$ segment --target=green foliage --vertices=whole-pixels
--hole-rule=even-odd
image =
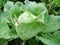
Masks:
[[[59,28],[60,30],[60,16],[48,15],[50,16],[47,16],[46,20],[45,18],[45,25],[43,30],[41,31],[44,32],[53,32],[58,30]]]
[[[33,42],[29,45],[37,45],[39,44],[37,43],[41,41],[43,44],[48,45],[60,45],[60,30],[59,32],[60,26],[60,15],[59,17],[56,13],[56,11],[55,7],[58,6],[59,8],[60,2],[59,4],[60,1],[58,0],[52,0],[54,1],[50,0],[46,1],[48,2],[47,4],[45,0],[41,0],[41,3],[38,3],[34,1],[33,2],[28,0],[25,0],[24,3],[20,2],[16,1],[18,2],[9,1],[5,0],[4,1],[0,0],[0,9],[3,5],[3,8],[4,6],[3,11],[0,11],[0,44],[3,45],[7,45],[4,43],[8,43],[7,42],[16,38],[20,38],[22,41],[23,39],[23,41],[22,45],[26,44],[25,43],[25,41],[30,40],[28,41]],[[31,38],[36,37],[36,39],[37,40]],[[36,40],[36,44],[35,43]],[[59,15],[59,12],[58,13]],[[55,14],[57,15],[54,15]]]
[[[55,4],[56,4],[60,6],[60,0],[53,0]]]
[[[4,3],[5,4],[7,0],[0,0],[0,9],[3,5],[4,7]]]
[[[3,4],[2,2],[4,1],[0,0],[0,9]]]
[[[36,37],[39,38],[39,40],[40,40],[44,43],[48,45],[60,45],[60,31],[58,31],[53,34],[46,34],[41,37]]]
[[[1,43],[1,45],[3,45],[5,42],[2,43],[2,41],[8,40],[6,42],[8,42],[10,40],[14,39],[14,38],[16,38],[17,36],[16,34],[14,34],[11,29],[10,30],[7,24],[8,21],[3,12],[2,13],[0,13],[0,39],[2,39],[2,41],[0,40],[1,42],[0,43]]]
[[[25,11],[27,12],[25,12],[18,18],[19,26],[18,28],[17,26],[17,30],[16,30],[18,34],[22,40],[26,40],[31,38],[40,32],[41,28],[39,27],[43,25],[39,24],[39,23],[36,16],[35,16],[29,12]],[[30,35],[31,35],[31,36],[30,37]]]
[[[7,45],[7,41],[9,41],[1,38],[0,41],[0,45]]]

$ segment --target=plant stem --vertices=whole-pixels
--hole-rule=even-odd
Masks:
[[[27,41],[23,41],[21,45],[25,45],[25,42]]]

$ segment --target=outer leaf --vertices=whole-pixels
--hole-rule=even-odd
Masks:
[[[45,20],[45,25],[43,30],[41,31],[44,32],[53,32],[58,30],[59,28],[60,30],[60,16],[49,15],[51,16],[48,15]]]
[[[58,31],[54,33],[53,36],[57,38],[57,40],[60,40],[60,31]]]
[[[48,13],[46,9],[45,11],[43,11],[36,17],[38,17],[38,21],[42,22],[44,25],[48,17]]]
[[[17,37],[16,33],[13,33],[12,30],[10,30],[7,24],[6,18],[3,18],[6,16],[2,14],[4,14],[3,12],[0,16],[0,45],[7,45],[7,42],[13,39],[17,38]]]
[[[31,12],[32,13],[37,16],[38,15],[42,12],[46,10],[46,9],[43,3],[42,3],[30,2],[28,1],[25,5],[25,10],[27,10]]]
[[[57,32],[57,33],[44,35],[44,36],[39,38],[42,42],[48,45],[60,45],[60,34],[59,36],[60,32]]]
[[[18,2],[12,6],[9,11],[10,11],[12,17],[14,17],[15,14],[17,17],[23,12],[23,7],[22,9],[23,5],[24,4],[20,3],[18,5]]]
[[[5,19],[2,13],[0,16],[0,40],[1,38],[6,39],[10,39],[15,37],[17,35],[13,33],[12,32],[9,28],[7,24],[7,21],[5,20],[6,18]]]
[[[4,11],[7,11],[13,6],[14,2],[9,1],[8,0],[4,6]]]
[[[15,5],[17,5],[21,7],[22,5],[23,7],[23,3],[21,2],[16,2]]]
[[[18,17],[18,14],[19,16],[22,11],[22,7],[23,3],[19,2],[16,2],[14,5],[14,2],[8,1],[7,2],[4,6],[4,12],[5,16],[9,22],[10,23],[11,23],[14,28],[13,23],[14,25],[14,20],[13,19],[15,15]]]
[[[9,33],[9,29],[6,23],[1,21],[0,22],[0,38],[2,38],[6,39],[10,38]]]
[[[22,10],[23,6],[23,3],[19,2],[16,2],[14,5],[14,2],[8,1],[7,2],[4,6],[4,11],[6,12],[7,10],[7,13],[11,13],[8,15],[11,15],[13,18],[15,14],[17,17],[24,11],[22,11],[23,9]]]

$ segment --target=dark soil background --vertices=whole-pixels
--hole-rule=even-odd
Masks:
[[[31,39],[26,41],[25,45],[37,45],[35,44],[40,45],[45,45],[40,41],[38,42],[33,40],[36,40],[33,38]],[[8,45],[21,45],[22,40],[21,40],[18,38],[13,40],[9,42],[8,41]]]

